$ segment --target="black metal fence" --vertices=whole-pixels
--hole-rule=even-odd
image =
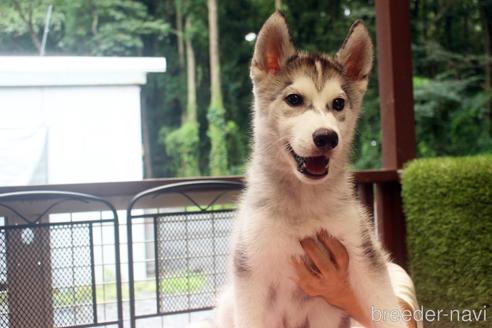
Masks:
[[[142,327],[148,327],[146,320],[161,316],[186,313],[211,309],[225,280],[228,252],[228,242],[236,207],[230,203],[217,205],[218,201],[243,188],[243,184],[238,182],[214,181],[199,181],[174,184],[156,188],[138,194],[131,202],[127,212],[127,218],[129,273],[130,318],[133,328],[140,322]],[[151,250],[150,255],[145,261],[146,268],[150,273],[151,279],[142,279],[136,276],[135,272],[139,262],[134,256],[138,241],[134,240],[135,230],[147,230],[148,234],[144,246]],[[181,207],[175,209],[172,196],[181,198]],[[199,193],[207,189],[206,197]]]
[[[34,191],[0,194],[0,328],[83,327],[143,327],[184,327],[190,318],[177,317],[211,309],[224,282],[227,269],[228,245],[237,194],[243,187],[241,182],[205,180],[172,184],[147,190],[133,197],[126,211],[127,218],[119,223],[117,210],[109,201],[86,194],[50,191]],[[119,228],[128,231],[120,244]],[[126,213],[120,212],[120,218]]]
[[[0,206],[2,213],[0,220],[0,328],[21,328],[70,327],[123,327],[123,321],[118,225],[117,211],[109,202],[93,196],[79,193],[43,191],[0,194]],[[74,202],[81,211],[77,212],[67,212],[64,208],[72,207]]]

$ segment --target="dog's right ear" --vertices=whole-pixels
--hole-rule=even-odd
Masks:
[[[286,20],[281,11],[277,11],[270,16],[264,24],[259,33],[255,47],[251,68],[251,74],[253,78],[259,78],[265,74],[274,74],[281,70],[288,59],[296,53],[295,49],[291,41]]]

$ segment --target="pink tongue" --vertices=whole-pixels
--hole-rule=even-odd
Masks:
[[[328,160],[323,156],[318,156],[320,157],[316,157],[306,158],[304,165],[305,167],[310,173],[318,175],[325,173],[327,164],[328,164]]]

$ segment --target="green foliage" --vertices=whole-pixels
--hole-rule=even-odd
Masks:
[[[53,14],[47,46],[47,54],[165,56],[169,65],[166,74],[150,75],[142,94],[150,151],[144,155],[150,159],[154,177],[178,176],[199,170],[202,174],[241,174],[249,154],[250,125],[252,96],[248,71],[255,42],[245,41],[245,35],[258,32],[262,24],[274,9],[274,0],[218,1],[219,39],[222,104],[211,106],[207,6],[205,0],[74,0],[0,0],[0,54],[38,54],[33,39],[41,39],[48,4],[53,4]],[[415,110],[418,156],[467,155],[492,151],[492,91],[487,82],[486,65],[492,63],[492,56],[483,53],[487,38],[486,23],[492,19],[482,7],[490,5],[490,1],[466,0],[447,1],[429,0],[410,0],[414,76]],[[309,0],[282,0],[282,7],[292,28],[291,33],[296,46],[303,50],[335,53],[355,19],[363,19],[376,42],[374,0],[356,0],[325,1]],[[186,112],[186,78],[177,51],[176,1],[181,1],[183,16],[192,15],[192,23],[185,32],[185,37],[191,37],[196,57],[198,149],[196,160],[189,172],[176,163],[189,163],[188,152],[184,161],[174,158],[175,151],[166,148],[165,133],[174,133],[174,142],[181,144],[188,143],[176,140]],[[377,70],[373,69],[354,145],[353,167],[357,169],[381,167],[381,143]],[[219,120],[214,119],[216,106],[221,108]],[[32,32],[23,17],[30,17]],[[14,1],[20,4],[20,13],[13,5]]]
[[[471,155],[492,151],[492,107],[491,86],[487,84],[487,74],[485,68],[492,58],[484,52],[483,44],[492,39],[490,33],[486,33],[485,23],[491,20],[490,14],[483,9],[492,5],[491,1],[456,1],[452,2],[426,1],[412,1],[412,24],[414,64],[414,86],[417,151],[419,157],[451,155]]]
[[[91,0],[87,1],[39,0],[10,0],[0,2],[0,11],[2,15],[0,22],[0,41],[7,41],[0,46],[1,52],[17,50],[21,52],[36,51],[30,32],[30,26],[36,38],[40,40],[43,32],[47,9],[49,4],[53,4],[53,10],[48,41],[48,53],[61,52],[90,55],[139,55],[143,48],[143,37],[156,34],[159,41],[170,31],[170,25],[162,20],[155,19],[148,14],[146,6],[142,2],[134,0]]]
[[[196,292],[201,291],[207,282],[207,278],[205,274],[200,272],[179,272],[174,276],[161,278],[159,282],[160,290],[167,294],[179,294],[183,295]],[[57,288],[53,290],[53,302],[54,306],[59,307],[75,306],[88,303],[92,301],[92,289],[90,285],[85,285],[72,288]],[[117,297],[116,283],[105,283],[96,285],[96,298],[99,303],[104,302],[115,302]],[[156,284],[154,280],[148,280],[146,281],[135,281],[135,290],[137,295],[150,294],[155,294]],[[123,284],[122,293],[122,299],[128,299],[129,295],[128,286]],[[0,296],[0,305],[7,304],[7,294],[3,292]]]
[[[8,0],[0,1],[0,53],[9,54],[17,53],[22,54],[33,53],[37,54],[39,51],[33,43],[33,35],[40,42],[43,31],[45,19],[49,4],[55,5],[59,2],[48,0]],[[50,29],[53,36],[58,37],[63,30],[64,13],[55,10],[52,14]],[[30,29],[32,29],[32,36]]]
[[[229,167],[230,174],[235,175],[244,175],[245,171],[245,166],[246,162],[245,159],[248,153],[249,149],[249,144],[247,140],[243,137],[241,132],[236,122],[228,121],[226,125],[226,139],[228,155]]]
[[[185,177],[200,176],[200,171],[198,166],[199,148],[199,128],[196,122],[187,122],[178,128],[170,132],[165,128],[161,128],[160,138],[161,142],[165,145],[167,154],[174,165],[176,176],[181,177]]]
[[[169,294],[185,294],[197,292],[202,290],[205,285],[207,278],[203,273],[189,273],[185,276],[180,276],[165,278],[160,281],[161,290]]]
[[[90,286],[79,286],[73,289],[65,288],[58,288],[53,290],[53,302],[54,306],[58,307],[69,306],[73,306],[87,302],[92,299],[92,291]]]
[[[154,19],[148,15],[147,9],[143,3],[132,0],[99,0],[97,1],[72,1],[67,4],[65,9],[72,14],[66,16],[66,22],[67,32],[62,40],[62,46],[74,49],[77,53],[89,50],[91,55],[135,55],[140,53],[144,46],[142,37],[153,34],[158,36],[159,41],[170,29],[170,25],[160,20]]]
[[[414,281],[419,301],[427,309],[472,309],[481,310],[485,304],[490,308],[492,297],[492,282],[489,277],[492,270],[492,155],[472,157],[442,158],[415,160],[404,169],[402,177],[404,209],[407,221],[407,239],[412,277]],[[426,327],[452,328],[457,327],[489,327],[490,323],[486,321],[467,323],[450,322],[443,318],[438,322],[426,323]]]
[[[438,75],[433,79],[416,76],[414,80],[415,114],[419,156],[425,157],[441,155],[453,155],[476,154],[492,150],[492,140],[490,120],[485,119],[492,93],[488,91],[473,92],[478,81],[476,77],[461,79],[456,79],[443,75]]]

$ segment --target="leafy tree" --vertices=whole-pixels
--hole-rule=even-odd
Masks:
[[[188,13],[186,19],[184,35],[180,35],[178,29],[178,55],[180,55],[180,63],[181,65],[180,43],[183,39],[186,51],[186,70],[187,92],[186,109],[182,114],[181,126],[169,134],[166,128],[163,129],[161,139],[164,141],[168,155],[174,160],[175,164],[176,176],[200,176],[199,163],[199,124],[197,119],[196,82],[196,67],[194,47],[192,43],[193,29],[193,17],[192,13]],[[182,19],[181,14],[181,1],[177,0],[176,3],[177,14],[176,19],[177,25],[181,25],[177,19]]]
[[[48,4],[53,4],[54,8],[47,45],[47,54],[165,56],[168,63],[168,72],[150,77],[142,92],[142,113],[146,177],[183,176],[202,174],[242,174],[249,151],[250,124],[252,96],[249,78],[249,67],[254,44],[254,37],[267,17],[280,6],[289,20],[293,39],[299,48],[310,51],[335,52],[354,19],[364,19],[375,41],[375,19],[374,0],[282,0],[210,1],[217,6],[212,12],[206,0],[0,0],[0,53],[38,54]],[[411,0],[411,16],[416,126],[417,130],[418,156],[465,155],[492,151],[491,40],[492,0]],[[354,148],[353,166],[358,169],[380,167],[379,101],[376,70],[374,69],[365,100]],[[194,54],[195,78],[191,74],[188,56]],[[214,12],[220,24],[211,24],[208,15]]]
[[[151,34],[157,34],[162,37],[169,31],[170,25],[160,20],[152,19],[148,14],[145,5],[135,0],[100,0],[74,1],[52,0],[8,0],[0,3],[0,11],[2,15],[0,22],[0,33],[2,40],[8,40],[7,44],[24,52],[28,52],[30,47],[25,43],[28,36],[38,53],[41,43],[41,36],[45,21],[46,12],[48,5],[53,4],[54,8],[50,29],[49,47],[52,52],[93,55],[139,55],[143,47],[142,37]],[[3,52],[11,48],[4,47]]]
[[[211,142],[210,157],[210,171],[211,175],[224,175],[228,173],[228,163],[226,143],[225,132],[224,128],[226,124],[225,117],[225,109],[223,105],[220,75],[219,50],[219,42],[217,10],[217,4],[216,0],[207,0],[209,27],[209,43],[210,65],[210,74],[211,78],[210,89],[210,103],[207,116],[209,124],[208,133]]]
[[[413,0],[412,5],[412,19],[414,59],[414,90],[418,156],[423,157],[449,155],[469,155],[492,151],[491,107],[490,72],[491,59],[489,48],[490,37],[491,1],[464,1],[446,2]]]
[[[0,11],[1,15],[0,24],[0,38],[1,52],[6,53],[39,53],[41,48],[41,38],[48,6],[53,2],[48,0],[34,0],[30,1],[22,0],[8,0],[0,2]],[[52,16],[50,29],[52,34],[57,36],[62,32],[63,17],[62,13],[55,11]]]
[[[148,15],[146,6],[140,2],[133,0],[91,0],[87,1],[66,1],[65,8],[68,14],[65,22],[66,32],[62,45],[78,53],[85,52],[89,49],[91,55],[140,55],[143,48],[143,42],[142,37],[149,34],[156,34],[161,38],[170,30],[170,24],[161,20],[153,19]],[[90,31],[86,28],[90,26]]]

